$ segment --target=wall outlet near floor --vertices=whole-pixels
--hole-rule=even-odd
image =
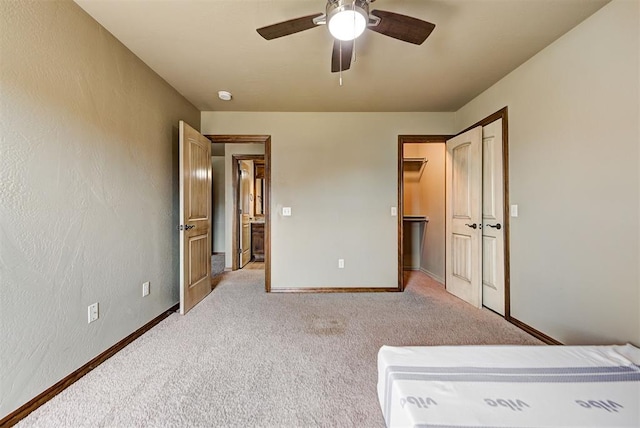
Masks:
[[[340,269],[344,268],[344,259],[338,259],[338,268],[340,268]]]
[[[142,283],[142,296],[145,297],[149,295],[150,291],[150,283],[149,281]]]
[[[98,303],[97,302],[88,306],[88,323],[90,323],[97,320],[99,317],[98,307]]]
[[[282,210],[282,215],[285,216],[290,216],[292,215],[292,211],[291,207],[283,207]]]

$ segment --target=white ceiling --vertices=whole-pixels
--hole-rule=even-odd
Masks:
[[[379,0],[370,7],[412,16],[434,23],[437,27],[423,45],[415,46],[369,31],[357,40],[357,61],[343,75],[344,85],[340,88],[337,75],[330,72],[332,39],[324,26],[270,41],[261,38],[254,29],[289,19],[324,12],[325,1],[319,0],[74,0],[86,11],[200,110],[243,111],[455,111],[604,5],[610,0]],[[233,101],[225,103],[216,98],[219,89],[233,92]]]

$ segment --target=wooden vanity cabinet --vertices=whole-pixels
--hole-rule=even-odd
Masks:
[[[264,223],[252,223],[251,228],[251,233],[252,251],[253,257],[255,261],[264,261]]]

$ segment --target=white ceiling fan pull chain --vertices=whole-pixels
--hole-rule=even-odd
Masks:
[[[343,84],[342,73],[343,69],[342,64],[342,41],[339,41],[339,70],[340,68],[339,75],[339,85],[342,86]]]
[[[357,61],[356,48],[356,43],[357,39],[356,37],[353,41],[353,48],[352,59],[354,63]],[[356,25],[356,19],[355,10],[356,12],[355,0],[354,1],[353,6],[354,15],[353,17],[354,31],[355,33]]]

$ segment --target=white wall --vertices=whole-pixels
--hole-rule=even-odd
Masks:
[[[272,288],[311,287],[397,287],[397,219],[390,216],[390,207],[397,205],[397,139],[399,134],[445,134],[453,132],[453,113],[270,113],[202,112],[202,133],[207,134],[266,134],[272,136],[272,177],[271,220]],[[282,206],[292,206],[292,217],[281,217]],[[337,258],[345,258],[345,269],[337,269]]]
[[[188,102],[72,2],[0,2],[0,258],[0,419],[178,302],[177,235],[177,128],[180,118],[199,128],[200,113]],[[87,305],[99,301],[100,319],[87,325]],[[151,296],[141,298],[142,282],[151,281]]]
[[[265,149],[264,144],[238,144],[226,143],[225,146],[225,233],[225,268],[231,268],[232,262],[232,246],[233,212],[233,201],[232,180],[233,166],[232,168],[233,155],[257,155],[265,153]],[[203,134],[210,134],[221,133],[216,131],[207,131],[203,129]]]
[[[630,342],[640,345],[639,156],[640,78],[639,57],[640,51],[639,2],[635,0],[614,0],[582,23],[458,111],[456,115],[457,130],[468,126],[505,106],[509,108],[510,203],[519,205],[519,218],[511,218],[511,316],[567,344]]]

